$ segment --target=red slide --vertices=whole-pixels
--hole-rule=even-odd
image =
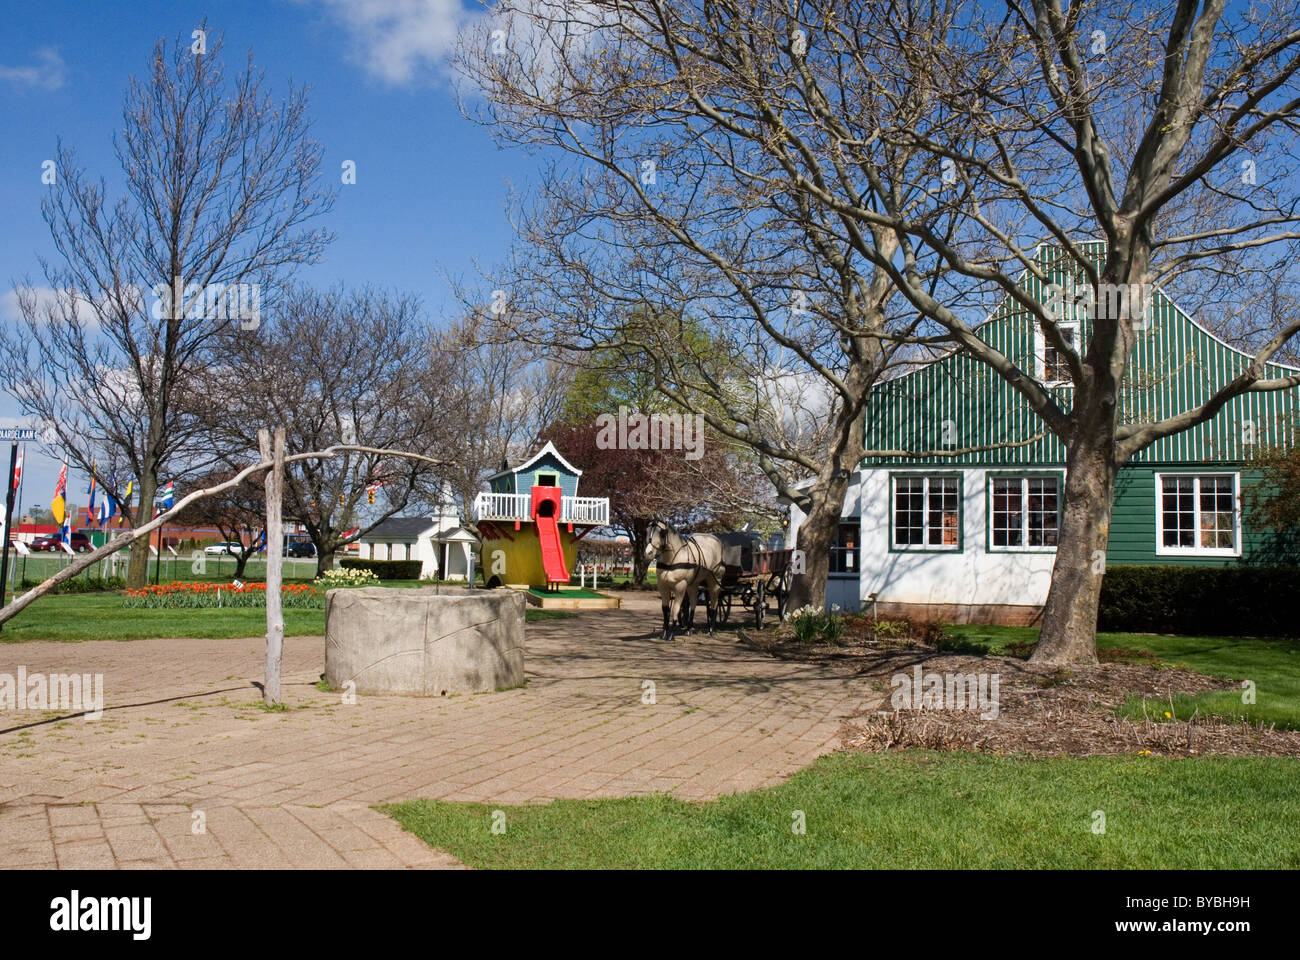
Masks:
[[[561,508],[561,487],[533,486],[531,496],[531,513],[537,527],[544,567],[548,583],[568,583],[569,577],[561,542],[558,524]]]

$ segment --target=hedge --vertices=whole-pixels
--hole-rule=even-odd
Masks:
[[[1225,567],[1155,565],[1149,566],[1108,566],[1102,585],[1097,629],[1112,632],[1145,632],[1208,636],[1300,636],[1293,598],[1300,596],[1300,567],[1233,566]]]
[[[422,566],[422,561],[416,560],[397,561],[393,560],[381,560],[354,558],[345,558],[340,560],[340,566],[344,569],[360,569],[372,571],[381,580],[418,580],[421,574]]]
[[[55,586],[50,592],[55,594],[111,591],[124,589],[126,580],[122,577],[74,577]],[[32,589],[45,581],[26,578],[21,581],[21,589],[25,590]]]

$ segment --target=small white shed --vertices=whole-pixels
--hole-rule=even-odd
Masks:
[[[383,521],[358,539],[359,557],[363,559],[388,560],[421,560],[421,577],[434,577],[445,580],[466,580],[471,566],[471,556],[478,546],[478,540],[472,532],[461,525],[454,506],[448,505],[436,516],[392,517]]]

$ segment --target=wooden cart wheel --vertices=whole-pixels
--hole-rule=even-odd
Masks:
[[[728,592],[719,594],[718,609],[716,615],[716,623],[721,624],[726,624],[729,620],[732,604],[732,594]]]
[[[792,576],[788,568],[778,575],[776,588],[778,616],[781,620],[785,619],[791,584]]]

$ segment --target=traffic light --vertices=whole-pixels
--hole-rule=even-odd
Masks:
[[[368,503],[373,505],[375,502],[375,494],[373,490],[369,490],[367,496],[368,494]]]
[[[340,493],[339,500],[339,506],[341,507],[345,506],[345,495]]]

